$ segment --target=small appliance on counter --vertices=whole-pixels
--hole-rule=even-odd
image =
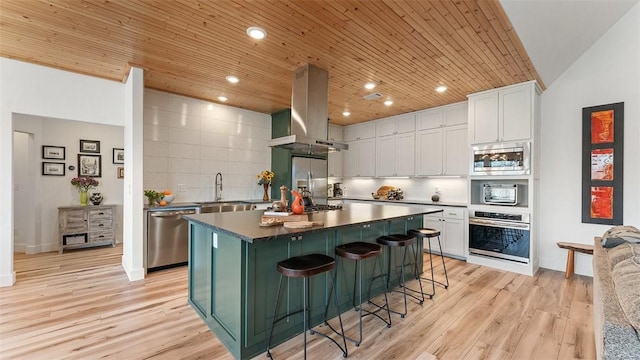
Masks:
[[[344,192],[342,187],[342,183],[334,183],[333,186],[333,196],[335,197],[339,197],[344,196]]]
[[[514,206],[519,203],[519,193],[522,192],[521,186],[517,184],[510,184],[502,183],[498,184],[490,183],[485,183],[483,186],[483,191],[482,200],[484,204]]]

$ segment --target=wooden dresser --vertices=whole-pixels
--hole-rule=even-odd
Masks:
[[[115,229],[116,205],[88,205],[86,206],[66,206],[58,208],[59,238],[59,253],[62,253],[64,249],[71,249],[98,246],[109,245],[115,246]]]

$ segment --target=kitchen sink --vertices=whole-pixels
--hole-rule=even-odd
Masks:
[[[201,207],[201,213],[208,213],[231,212],[240,211],[255,210],[255,204],[248,203],[242,202],[204,202],[199,204]]]

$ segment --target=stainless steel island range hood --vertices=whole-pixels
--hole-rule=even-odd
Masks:
[[[269,141],[269,146],[274,147],[287,148],[299,153],[314,154],[320,154],[334,151],[347,150],[349,145],[328,141],[328,72],[313,65],[308,64],[295,70],[293,75],[291,113],[291,135],[275,138]]]

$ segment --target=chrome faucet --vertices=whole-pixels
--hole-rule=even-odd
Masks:
[[[214,193],[215,197],[215,201],[220,201],[222,197],[223,184],[222,179],[222,175],[221,173],[217,173],[215,179],[215,189]]]

